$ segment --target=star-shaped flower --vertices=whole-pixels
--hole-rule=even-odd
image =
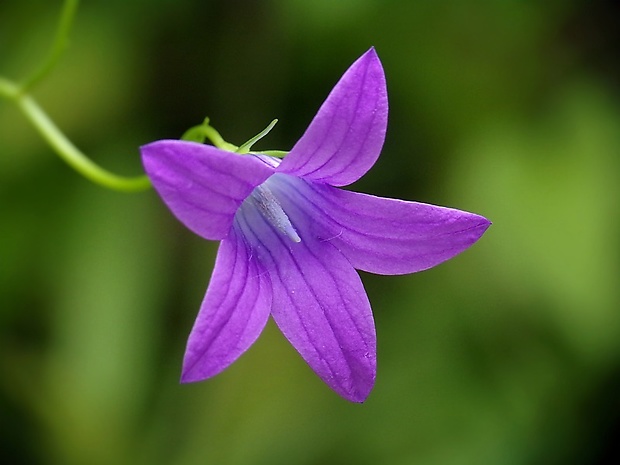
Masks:
[[[374,385],[376,370],[376,335],[370,303],[356,269],[384,275],[412,273],[433,267],[466,249],[479,239],[491,223],[479,215],[432,205],[378,197],[338,189],[359,179],[371,168],[379,156],[386,133],[388,107],[384,71],[373,48],[355,62],[335,86],[306,131],[283,161],[263,154],[238,154],[205,144],[175,140],[156,141],[141,148],[145,169],[159,195],[182,223],[207,240],[221,240],[210,284],[188,341],[182,375],[182,382],[200,381],[222,372],[253,344],[272,315],[278,327],[318,376],[342,397],[355,402],[364,402]]]

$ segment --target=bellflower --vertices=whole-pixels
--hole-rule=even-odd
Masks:
[[[145,169],[159,195],[182,224],[207,240],[221,240],[210,284],[188,340],[181,382],[195,382],[214,376],[229,366],[255,342],[270,316],[297,351],[322,380],[344,398],[356,402],[364,402],[374,385],[376,370],[376,334],[370,303],[356,269],[384,275],[406,274],[428,269],[458,254],[478,240],[491,223],[482,216],[453,209],[362,194],[339,189],[359,179],[373,166],[381,151],[386,131],[388,107],[385,77],[378,57],[372,48],[348,69],[326,99],[302,137],[283,160],[257,153],[240,154],[200,143],[175,140],[156,141],[141,148]]]

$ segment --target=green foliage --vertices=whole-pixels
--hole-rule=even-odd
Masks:
[[[0,203],[3,215],[0,240],[0,447],[10,463],[67,464],[379,464],[535,464],[600,463],[610,418],[619,418],[617,395],[620,349],[618,158],[620,115],[614,49],[603,26],[596,27],[606,10],[572,2],[476,2],[369,0],[359,2],[154,0],[147,2],[82,2],[69,46],[55,70],[32,91],[60,127],[97,162],[120,172],[140,172],[137,147],[154,139],[174,138],[208,113],[228,140],[241,141],[274,117],[280,118],[266,145],[287,150],[299,136],[340,73],[371,44],[376,47],[386,70],[391,110],[386,147],[376,168],[357,187],[367,192],[454,206],[488,216],[495,224],[473,249],[431,271],[402,277],[363,276],[375,313],[379,341],[377,386],[365,405],[348,405],[324,386],[271,325],[252,349],[220,377],[195,385],[177,384],[185,341],[209,277],[216,247],[185,232],[151,191],[131,196],[105,191],[81,179],[59,162],[9,101],[0,99]],[[0,5],[0,71],[12,77],[26,76],[49,49],[60,2],[4,0]]]

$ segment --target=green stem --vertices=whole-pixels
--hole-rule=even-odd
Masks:
[[[219,133],[219,132],[212,127],[208,125],[203,127],[204,135],[212,142],[214,146],[223,150],[231,151],[233,152],[237,150],[236,146],[225,141]]]
[[[117,175],[100,167],[88,158],[63,134],[34,100],[29,95],[22,95],[16,101],[17,105],[42,136],[63,160],[86,178],[105,187],[115,190],[126,192],[142,191],[148,189],[151,185],[148,177],[144,175],[130,178]]]
[[[13,101],[46,141],[64,161],[85,177],[95,183],[114,190],[125,192],[136,192],[148,189],[151,185],[147,176],[129,177],[119,176],[100,167],[83,154],[58,128],[31,96],[22,93],[20,87],[8,80],[0,77],[0,96]]]
[[[65,0],[56,32],[51,48],[46,59],[34,73],[23,81],[20,87],[22,93],[26,93],[52,70],[60,58],[63,52],[66,48],[69,42],[69,33],[79,4],[79,0]]]
[[[202,143],[204,143],[205,139],[209,139],[215,147],[225,150],[233,152],[237,151],[238,147],[225,141],[216,129],[210,126],[210,120],[207,116],[201,124],[190,128],[181,136],[181,140]]]
[[[47,58],[39,68],[19,85],[5,78],[0,77],[0,96],[14,102],[39,133],[64,161],[85,177],[95,183],[114,190],[125,192],[136,192],[148,189],[151,185],[147,176],[129,177],[119,176],[100,167],[81,152],[59,129],[30,95],[28,95],[28,91],[51,71],[58,61],[68,42],[69,32],[80,0],[65,0],[59,23],[52,46]]]
[[[16,99],[19,95],[20,91],[20,88],[10,81],[4,78],[0,77],[0,96],[12,100]]]

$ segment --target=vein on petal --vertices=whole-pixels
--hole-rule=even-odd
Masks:
[[[355,121],[358,115],[360,103],[367,78],[369,72],[370,64],[367,64],[362,78],[362,82],[359,88],[363,91],[358,91],[354,108],[348,121],[343,135],[340,139],[339,147],[333,152],[332,156],[326,158],[321,165],[304,174],[303,176],[308,176],[316,172],[324,167],[333,160],[333,155],[340,152],[345,143],[345,142],[350,143],[350,138],[347,137],[347,132],[350,131],[353,121]],[[347,169],[353,162],[358,151],[349,150],[350,159],[344,168],[341,168],[337,173],[330,173],[324,178],[321,180],[327,180],[334,177]],[[369,131],[365,131],[364,143],[367,140]],[[363,146],[361,143],[359,147]],[[341,103],[342,99],[338,102]],[[328,138],[324,138],[325,141]]]
[[[290,297],[288,291],[285,294],[289,303],[298,310],[297,317],[316,353],[323,362],[329,369],[331,374],[330,378],[349,394],[358,393],[357,382],[364,381],[360,376],[360,370],[369,374],[372,373],[373,368],[354,356],[356,351],[344,350],[346,338],[339,330],[339,325],[333,320],[332,315],[324,306],[315,288],[300,265],[298,257],[293,253],[289,253],[291,261],[307,290],[313,298],[321,312],[340,351],[343,360],[347,364],[348,376],[337,376],[338,371],[332,368],[328,358],[323,356],[309,330],[303,319],[299,317],[303,312]],[[363,352],[368,353],[374,352],[376,348],[371,348],[366,339],[367,332],[361,330],[342,294],[339,290],[340,286],[338,281],[330,270],[311,249],[310,245],[306,243],[303,247],[307,254],[313,258],[319,266],[323,268],[333,285],[333,294],[337,294],[340,304],[336,306],[344,311],[340,314],[345,317],[355,329],[364,347]],[[273,229],[271,225],[265,222],[279,243],[280,247],[286,248],[287,245],[277,232]],[[275,270],[281,282],[285,282],[282,277],[276,260],[267,246],[265,246],[271,257]],[[331,244],[325,244],[324,247],[332,247],[335,253],[339,253]],[[349,289],[352,297],[358,298],[353,290]],[[350,385],[341,383],[348,380]],[[247,218],[246,223],[252,229]],[[355,273],[352,265],[350,270]],[[349,262],[343,257],[344,262]]]
[[[300,325],[303,329],[316,354],[331,374],[331,379],[337,379],[337,371],[332,367],[328,357],[324,356],[315,340],[312,336],[302,318],[301,317],[302,311],[297,305],[295,301],[290,298],[288,291],[284,283],[286,282],[282,275],[278,265],[279,261],[275,257],[271,248],[266,245],[264,241],[260,239],[260,234],[258,234],[252,226],[252,221],[247,218],[245,211],[240,211],[245,225],[249,232],[256,240],[262,244],[266,253],[269,257],[271,262],[273,271],[277,274],[279,283],[277,285],[272,279],[272,286],[281,285],[285,291],[282,295],[286,295],[289,302],[297,311],[293,313]],[[279,243],[278,246],[283,248],[288,251],[287,246],[284,242],[284,238],[281,238],[278,232],[274,229],[272,225],[259,215],[257,215],[260,221],[264,224]],[[307,289],[312,295],[316,297],[316,295],[305,279],[303,281]],[[294,261],[296,267],[298,268],[298,264]],[[289,252],[290,257],[294,255]],[[319,303],[319,308],[323,308]],[[302,245],[299,242],[297,246]],[[274,289],[274,298],[276,293]],[[315,299],[317,303],[319,299]]]
[[[215,189],[220,185],[223,187],[230,185],[226,182],[213,183],[207,184],[202,181],[202,176],[196,176],[196,173],[173,157],[169,157],[167,161],[168,164],[175,167],[179,171],[187,175],[187,178],[191,180],[191,182],[199,185],[209,192],[228,198],[237,198],[232,196],[229,191]],[[204,172],[214,172],[218,175],[224,176],[235,181],[250,192],[255,186],[243,178],[236,176],[232,173],[219,169],[216,164],[205,163],[199,160],[198,162],[204,170]]]
[[[248,291],[256,295],[260,294],[261,283],[259,281],[256,286],[247,286],[250,262],[249,264],[239,260],[246,255],[243,252],[244,246],[235,236],[233,244],[231,239],[224,239],[230,241],[234,248],[230,253],[234,253],[234,263],[230,274],[230,278],[227,282],[226,289],[218,300],[212,303],[212,308],[217,308],[226,305],[225,309],[226,313],[224,320],[220,317],[217,325],[213,326],[204,325],[206,326],[200,330],[201,335],[208,331],[212,334],[207,344],[200,346],[200,350],[195,352],[197,356],[194,361],[187,370],[188,372],[193,370],[199,361],[209,350],[224,334],[223,330],[228,324],[236,311],[225,303],[233,301],[238,303],[244,295],[248,295]],[[252,311],[247,311],[245,321],[243,325],[243,330],[238,333],[235,344],[229,344],[234,354],[238,348],[238,343],[242,338],[247,328],[248,323],[252,316]],[[231,298],[230,293],[233,283],[243,283]],[[236,276],[239,265],[244,266],[244,277]]]

